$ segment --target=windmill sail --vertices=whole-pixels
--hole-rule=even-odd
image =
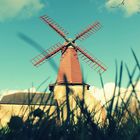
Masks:
[[[73,40],[75,41],[79,39],[82,40],[86,39],[88,37],[94,33],[101,28],[101,25],[98,21],[92,24],[88,27],[86,28],[88,29],[86,29],[82,32],[76,35],[75,39]]]
[[[90,54],[90,56],[87,50],[85,48],[84,50],[77,46],[76,48],[77,48],[79,55],[82,59],[83,60],[92,68],[98,72],[101,73],[105,72],[107,69],[107,67],[98,59],[94,56]]]
[[[32,62],[34,66],[38,66],[38,65],[43,63],[44,61],[45,63],[45,60],[51,57],[61,50],[62,50],[63,46],[61,43],[57,43],[57,44],[46,50],[45,50],[40,54],[32,59]]]
[[[49,17],[46,15],[44,16],[39,17],[52,28],[61,36],[67,41],[69,40],[66,38],[66,35],[69,33],[65,30],[59,25],[55,22]]]

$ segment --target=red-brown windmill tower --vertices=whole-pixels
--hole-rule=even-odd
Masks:
[[[89,65],[100,73],[104,72],[107,68],[106,67],[101,61],[94,57],[88,54],[86,50],[84,50],[78,46],[75,42],[78,40],[82,40],[86,38],[93,33],[100,29],[101,26],[99,22],[95,22],[88,27],[82,32],[76,35],[77,36],[73,39],[69,39],[66,37],[67,33],[68,32],[65,32],[63,28],[62,28],[52,20],[52,19],[45,15],[40,18],[46,23],[60,35],[60,36],[64,38],[65,42],[66,43],[62,44],[59,43],[54,46],[50,49],[47,50],[43,52],[39,55],[32,59],[34,66],[37,66],[46,60],[50,58],[54,55],[60,51],[61,51],[62,55],[61,56],[60,64],[58,72],[57,79],[55,84],[59,85],[63,85],[66,84],[65,77],[67,81],[67,84],[72,85],[81,85],[83,84],[81,68],[80,69],[80,64],[78,58],[78,56],[81,56],[82,59],[86,61]]]

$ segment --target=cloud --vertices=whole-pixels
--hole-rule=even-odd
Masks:
[[[109,10],[110,9],[113,7],[117,7],[122,10],[125,14],[127,16],[133,16],[131,15],[138,13],[136,12],[140,12],[140,0],[124,0],[124,2],[123,4],[122,2],[123,0],[109,0],[106,2],[106,6]]]
[[[42,0],[0,0],[0,22],[7,21],[5,20],[10,20],[18,17],[19,19],[24,18],[28,18],[39,12],[44,6],[44,4],[40,1]]]
[[[110,101],[112,99],[114,91],[115,85],[115,83],[108,83],[104,85],[104,90],[99,88],[93,86],[90,88],[90,92],[97,100],[101,101],[101,102],[103,106],[106,102],[106,101]],[[128,98],[131,93],[135,99],[134,93],[133,95],[132,92],[132,88],[131,86],[127,89],[122,87],[121,86],[120,91],[121,95],[120,93],[120,98],[119,102],[121,103],[122,99],[121,101],[121,98],[125,100],[123,101],[127,101]],[[139,81],[136,86],[135,88],[137,96],[140,102],[140,81]],[[119,87],[116,87],[115,97],[116,95],[115,103],[117,100],[117,96],[119,92]],[[105,95],[104,97],[104,92],[105,90]],[[125,99],[124,97],[125,95]],[[105,99],[106,96],[106,100]]]

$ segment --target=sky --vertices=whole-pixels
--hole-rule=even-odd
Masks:
[[[105,83],[114,82],[115,76],[115,61],[117,61],[119,67],[121,61],[127,64],[131,71],[135,64],[135,62],[131,51],[131,47],[134,50],[139,60],[140,60],[139,51],[140,53],[140,0],[126,0],[124,5],[119,5],[121,2],[121,0],[52,0],[0,0],[0,90],[13,89],[24,89],[31,88],[32,84],[37,88],[44,80],[48,79],[46,83],[43,85],[42,89],[50,84],[55,82],[57,75],[57,68],[52,66],[52,63],[55,62],[58,68],[61,54],[56,55],[51,59],[50,59],[44,64],[37,68],[33,66],[30,60],[34,57],[40,53],[40,52],[31,45],[26,42],[19,37],[21,33],[27,36],[37,43],[45,49],[47,49],[59,42],[64,44],[64,40],[49,27],[41,21],[39,17],[43,15],[47,14],[69,32],[68,38],[74,38],[75,34],[79,33],[89,25],[95,21],[99,21],[102,26],[101,30],[100,30],[85,40],[81,42],[77,40],[77,44],[85,48],[103,62],[108,68],[106,72],[102,75]],[[80,58],[80,62],[84,77],[85,82],[93,86],[101,87],[100,76],[84,62]],[[124,71],[123,79],[125,84],[128,79],[125,69]]]

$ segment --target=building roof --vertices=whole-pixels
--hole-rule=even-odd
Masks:
[[[25,105],[30,105],[28,104],[33,105],[56,105],[56,100],[53,99],[53,95],[52,94],[44,93],[37,93],[21,92],[17,92],[15,93],[3,96],[1,100],[0,99],[0,104],[10,104]]]

